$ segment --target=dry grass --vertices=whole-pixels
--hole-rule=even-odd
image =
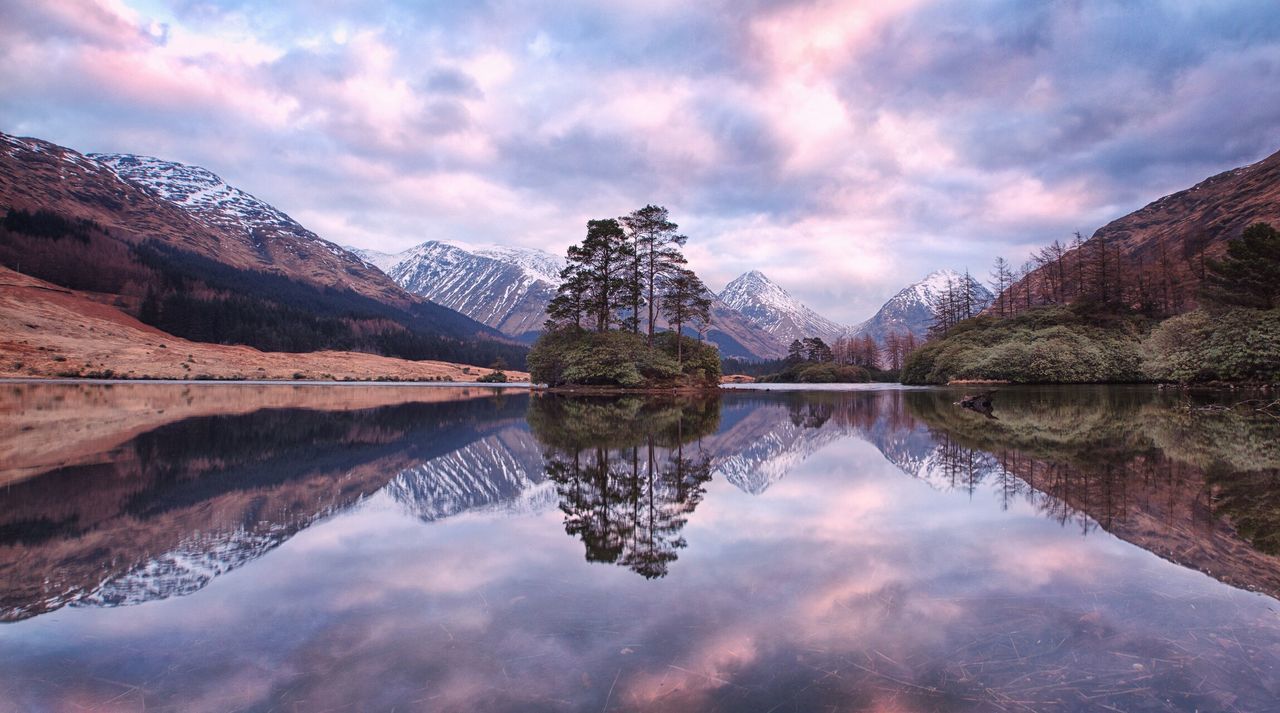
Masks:
[[[180,339],[142,323],[104,302],[107,298],[68,290],[0,267],[0,377],[95,377],[137,379],[235,379],[367,381],[473,381],[490,370],[483,367],[435,361],[412,361],[354,352],[322,351],[303,354],[264,352],[248,347],[198,343]],[[509,381],[525,381],[529,376],[526,372],[506,371]]]

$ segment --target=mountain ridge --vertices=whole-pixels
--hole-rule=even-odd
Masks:
[[[801,302],[759,270],[753,269],[729,282],[718,296],[730,307],[744,316],[748,321],[786,344],[794,340],[809,337],[818,337],[831,342],[845,332],[845,327],[819,314]]]

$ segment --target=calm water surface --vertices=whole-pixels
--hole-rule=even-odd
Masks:
[[[6,384],[0,400],[0,710],[810,711],[815,710],[1278,710],[1280,672],[1280,421],[1230,395],[1192,395],[1142,388],[1009,388],[996,393],[992,417],[959,408],[955,391],[727,392],[717,398],[572,398],[472,388],[313,386]]]

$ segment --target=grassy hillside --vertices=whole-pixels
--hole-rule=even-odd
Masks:
[[[1197,310],[1159,322],[1138,314],[1079,303],[1068,306],[1049,306],[1032,309],[1005,319],[985,315],[959,323],[945,338],[932,341],[908,356],[901,377],[904,384],[938,384],[958,380],[990,380],[1017,383],[1118,383],[1151,381],[1185,383],[1229,382],[1280,383],[1280,311],[1225,307]]]
[[[1084,304],[1067,306],[1052,306],[1029,310],[1005,319],[984,315],[959,323],[943,338],[932,341],[911,354],[904,365],[901,381],[910,384],[936,384],[956,380],[993,380],[1023,383],[1133,382],[1147,380],[1142,367],[1141,341],[1148,328],[1147,321],[1138,315],[1110,313]]]

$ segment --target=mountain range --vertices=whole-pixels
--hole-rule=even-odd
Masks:
[[[86,302],[77,309],[98,314],[105,310],[195,342],[248,345],[266,352],[313,352],[335,350],[372,353],[409,359],[436,359],[486,364],[501,356],[516,365],[523,363],[523,349],[498,331],[447,308],[407,292],[379,270],[300,225],[282,211],[229,184],[205,169],[148,157],[119,154],[86,155],[45,141],[0,134],[0,264],[73,292]]]
[[[0,134],[0,209],[43,213],[45,237],[6,228],[0,262],[33,277],[88,294],[109,295],[116,309],[147,324],[192,341],[250,345],[263,350],[291,352],[338,348],[412,358],[452,358],[481,362],[505,354],[510,364],[523,362],[513,343],[530,343],[541,330],[546,305],[554,295],[564,258],[534,248],[470,244],[449,240],[428,240],[400,254],[345,248],[314,233],[276,207],[231,184],[205,168],[134,154],[81,153],[43,141]],[[705,336],[728,357],[759,359],[782,358],[790,341],[814,335],[830,341],[868,331],[881,340],[888,329],[910,328],[923,337],[932,290],[912,285],[863,326],[850,328],[821,316],[756,269],[730,282],[712,301],[712,323]],[[82,245],[71,251],[67,235]]]
[[[521,247],[474,246],[458,241],[429,240],[400,253],[387,253],[351,247],[347,248],[369,266],[383,271],[405,290],[459,312],[515,338],[529,343],[540,333],[547,303],[554,296],[564,258],[540,250]],[[782,358],[792,340],[815,336],[831,342],[843,336],[857,338],[867,333],[882,344],[889,333],[909,331],[922,340],[932,320],[932,301],[948,279],[959,281],[961,274],[942,269],[901,290],[870,319],[850,328],[818,314],[760,271],[752,270],[731,281],[720,293],[712,295],[712,325],[706,337],[718,346],[724,356],[751,359]]]
[[[469,244],[452,240],[430,240],[395,254],[342,247],[315,234],[277,208],[200,167],[133,154],[84,154],[44,141],[0,134],[0,209],[32,214],[1,224],[0,264],[68,289],[174,335],[198,342],[248,345],[265,351],[292,352],[340,349],[416,359],[441,358],[482,363],[504,355],[517,364],[524,360],[518,342],[529,343],[540,331],[564,258],[533,248]],[[1093,234],[1138,272],[1160,269],[1163,283],[1181,285],[1184,302],[1193,298],[1198,262],[1220,254],[1226,241],[1255,220],[1280,221],[1280,152],[1260,162],[1217,175],[1105,225]],[[828,341],[869,336],[883,345],[889,334],[909,332],[922,340],[932,319],[932,304],[948,280],[959,281],[959,273],[940,269],[893,295],[869,320],[844,326],[807,306],[759,270],[751,270],[728,283],[712,300],[712,324],[706,335],[727,358],[766,359],[782,357],[791,341],[814,335]],[[1015,283],[1009,295],[1045,289],[1043,268]],[[1064,263],[1081,260],[1070,250]]]

